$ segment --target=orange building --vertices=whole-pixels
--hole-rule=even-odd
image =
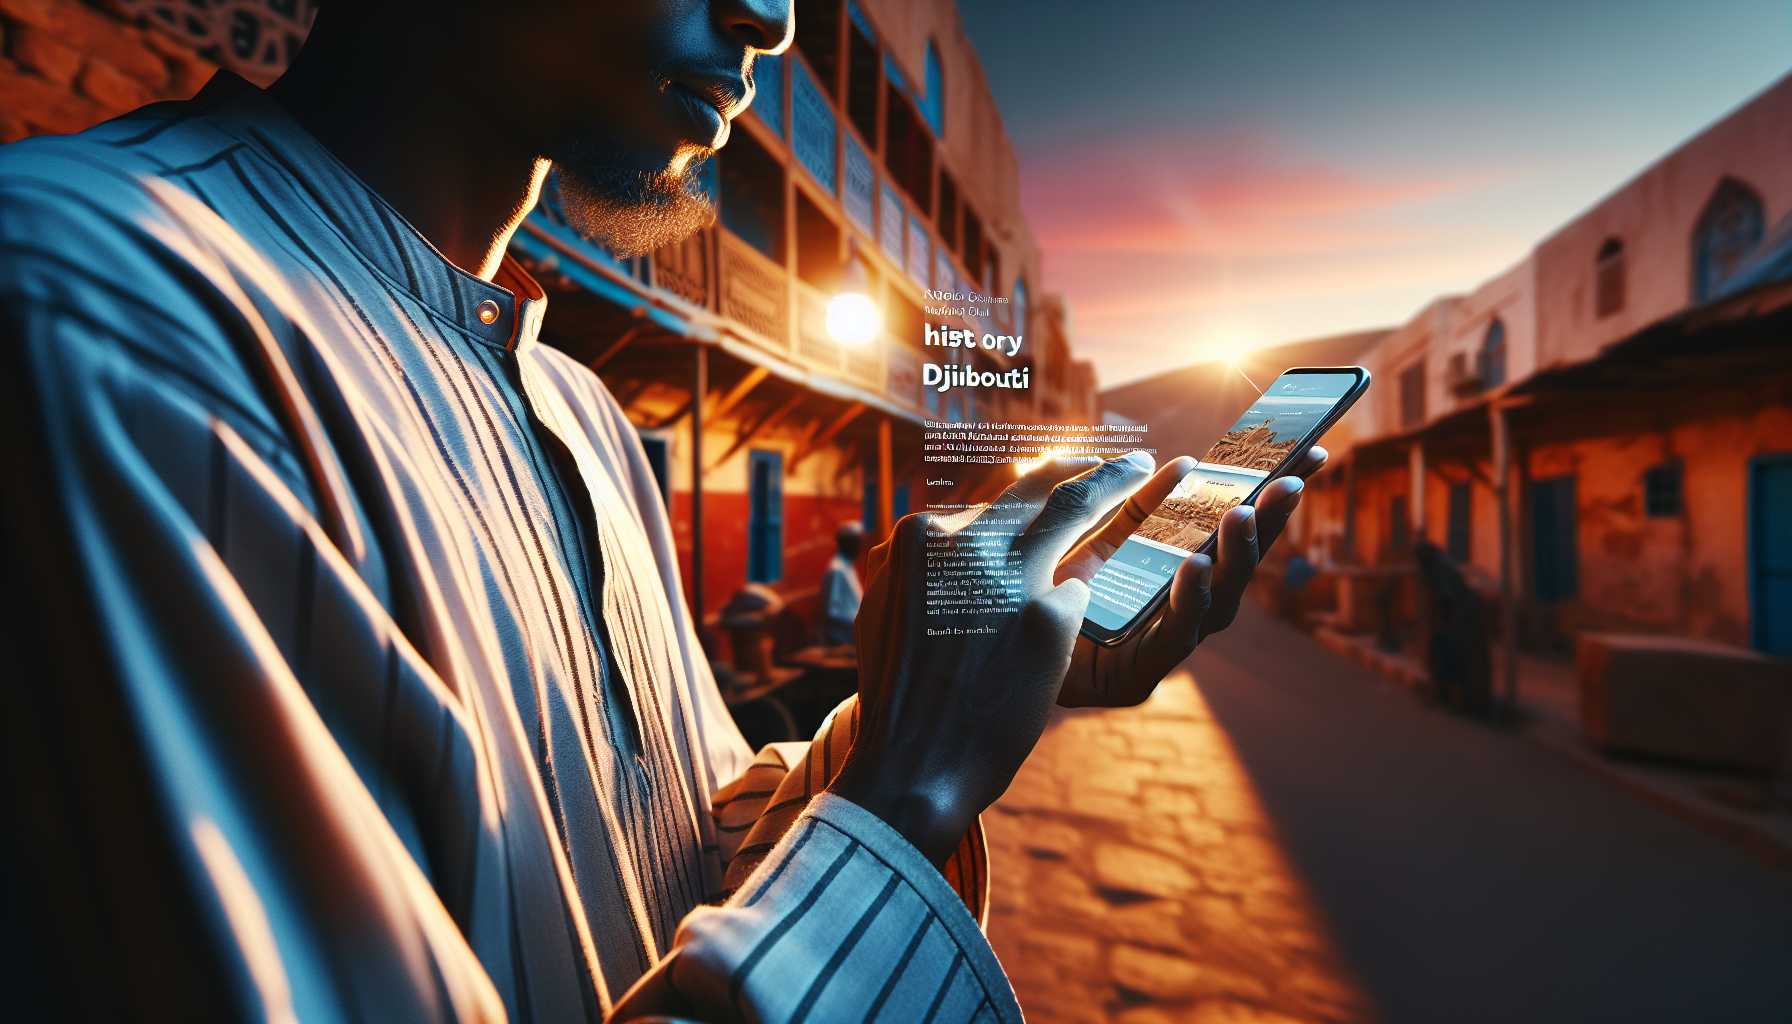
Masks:
[[[1564,650],[1584,631],[1610,630],[1669,635],[1792,655],[1792,304],[1792,77],[1785,78],[1667,155],[1537,245],[1522,262],[1467,294],[1441,297],[1362,353],[1377,385],[1328,441],[1336,459],[1304,507],[1306,537],[1327,539],[1341,562],[1392,568],[1409,562],[1414,541],[1426,538],[1449,552],[1505,612],[1511,642],[1533,649]]]

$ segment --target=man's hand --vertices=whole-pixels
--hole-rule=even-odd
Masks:
[[[1322,447],[1313,446],[1292,473],[1266,486],[1256,506],[1235,506],[1221,518],[1216,562],[1201,553],[1188,557],[1173,577],[1168,601],[1123,643],[1107,648],[1079,635],[1059,700],[1065,706],[1130,706],[1144,701],[1162,679],[1191,654],[1201,640],[1231,624],[1259,560],[1279,536],[1300,499],[1305,479],[1321,469],[1328,455]],[[1184,456],[1165,465],[1098,530],[1077,546],[1058,567],[1056,581],[1089,580],[1197,463]]]
[[[1055,578],[1057,568],[1071,548],[1148,479],[1153,460],[1137,452],[1090,468],[1088,460],[1049,462],[1022,478],[990,505],[945,517],[926,514],[906,516],[868,558],[868,582],[856,624],[860,679],[860,722],[852,751],[830,790],[883,818],[937,865],[948,859],[980,812],[1001,795],[1041,734],[1068,670],[1088,599],[1085,577]],[[956,592],[967,599],[950,614],[928,614],[927,595],[931,587],[937,601]]]

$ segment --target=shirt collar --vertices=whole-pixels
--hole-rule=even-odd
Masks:
[[[546,307],[546,292],[507,251],[490,283],[457,267],[376,192],[366,184],[262,90],[229,71],[220,70],[194,99],[221,130],[256,150],[294,180],[300,194],[389,280],[479,341],[504,349],[524,348],[536,342]]]

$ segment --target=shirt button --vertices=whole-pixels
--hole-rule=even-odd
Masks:
[[[497,302],[489,298],[479,303],[476,309],[476,314],[481,323],[489,325],[495,322],[501,313]]]

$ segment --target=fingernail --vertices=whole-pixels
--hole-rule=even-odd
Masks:
[[[1297,495],[1304,490],[1304,479],[1299,477],[1289,477],[1292,481],[1292,485],[1290,489],[1290,494]]]
[[[1149,469],[1154,461],[1148,453],[1142,450],[1132,450],[1122,457],[1123,461],[1127,462],[1137,467]]]
[[[1239,506],[1244,510],[1244,524],[1246,540],[1255,540],[1257,533],[1257,525],[1255,509],[1252,505]]]

